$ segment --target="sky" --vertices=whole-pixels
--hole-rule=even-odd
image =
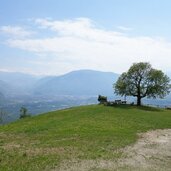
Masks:
[[[171,73],[171,0],[79,0],[4,0],[0,0],[0,71],[16,72],[20,72],[38,75],[60,75],[74,70],[87,69],[120,73],[128,70],[132,63],[141,62],[150,62],[153,67],[162,70],[167,73]]]

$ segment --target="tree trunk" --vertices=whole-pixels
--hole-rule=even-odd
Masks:
[[[141,106],[141,96],[137,96],[137,106]]]
[[[141,95],[140,86],[140,81],[137,88],[137,106],[141,106],[141,97],[142,99]]]

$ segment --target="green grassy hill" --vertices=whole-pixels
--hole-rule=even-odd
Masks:
[[[90,105],[92,106],[77,107],[48,113],[33,117],[20,120],[4,126],[0,126],[0,169],[5,171],[10,170],[33,170],[49,170],[60,167],[59,166],[61,162],[76,159],[84,160],[85,159],[118,159],[122,154],[118,149],[135,142],[137,139],[137,133],[144,132],[153,129],[158,129],[171,128],[171,111],[167,110],[147,107],[139,107],[123,105],[124,106],[111,107],[107,107],[100,105]]]

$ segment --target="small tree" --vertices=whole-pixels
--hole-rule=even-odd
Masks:
[[[169,77],[166,75],[160,70],[153,69],[149,63],[145,63],[141,62],[139,63],[135,63],[130,67],[128,71],[123,73],[118,79],[116,83],[114,85],[114,90],[117,95],[126,96],[132,96],[137,98],[137,106],[141,105],[141,99],[145,97],[150,98],[155,98],[159,97],[160,98],[164,98],[170,91],[171,86]]]
[[[2,109],[0,109],[0,125],[4,123],[5,116],[8,114]]]
[[[27,108],[23,107],[21,107],[20,110],[20,119],[23,118],[30,117],[30,114],[27,114]]]
[[[102,104],[106,102],[107,102],[107,98],[108,97],[104,96],[99,95],[98,98],[99,103]]]

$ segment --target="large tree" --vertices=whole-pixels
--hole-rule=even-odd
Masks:
[[[161,70],[153,69],[149,63],[143,62],[139,62],[141,63],[135,63],[130,67],[128,71],[123,73],[118,79],[116,83],[114,85],[114,90],[117,95],[126,96],[133,96],[137,98],[137,106],[141,105],[141,99],[145,97],[150,98],[155,98],[159,97],[160,98],[164,98],[170,91],[171,86],[169,77],[162,72]]]

